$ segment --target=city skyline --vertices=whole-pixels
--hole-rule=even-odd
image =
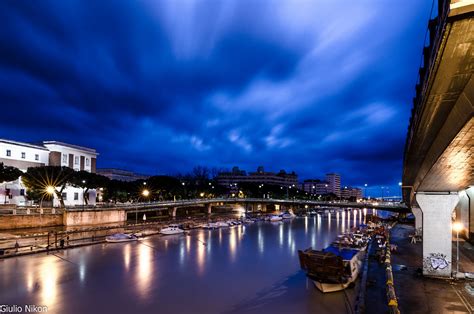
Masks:
[[[184,173],[199,165],[229,169],[236,165],[249,170],[263,164],[267,169],[295,171],[303,179],[316,178],[330,172],[340,173],[347,185],[390,186],[394,191],[401,177],[402,155],[418,67],[431,4],[406,2],[402,7],[389,2],[348,4],[323,2],[302,2],[299,7],[283,2],[278,8],[263,0],[249,7],[243,2],[231,1],[219,4],[208,2],[105,2],[97,3],[75,2],[62,3],[43,1],[33,8],[26,3],[5,1],[0,4],[5,27],[0,37],[0,91],[5,109],[0,119],[0,137],[25,142],[56,140],[94,148],[99,152],[98,167],[112,167],[153,174],[169,174]]]

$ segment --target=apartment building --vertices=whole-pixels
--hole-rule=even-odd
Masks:
[[[229,186],[243,182],[248,183],[264,184],[280,186],[290,186],[298,184],[298,175],[294,172],[288,173],[284,170],[280,170],[278,173],[272,172],[266,172],[263,167],[264,166],[259,166],[256,172],[250,172],[248,175],[245,170],[241,170],[237,167],[234,167],[231,172],[221,172],[216,178],[219,185],[225,186]]]
[[[46,141],[36,144],[27,143],[3,139],[0,139],[0,162],[7,166],[16,167],[25,173],[29,167],[48,166],[63,166],[71,168],[77,171],[83,170],[96,173],[96,162],[98,154],[94,149],[84,147],[56,141]],[[27,192],[26,187],[22,184],[21,177],[17,180],[12,182],[5,182],[0,184],[0,203],[23,205],[27,204],[26,196]],[[82,189],[69,186],[64,191],[63,198],[67,206],[81,205],[84,204],[84,197]],[[96,198],[96,190],[90,190],[87,196],[90,204],[95,204]],[[59,199],[54,199],[53,206],[59,206]]]

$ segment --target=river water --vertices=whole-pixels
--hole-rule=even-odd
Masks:
[[[152,236],[136,242],[112,244],[100,244],[67,250],[48,255],[42,254],[0,260],[0,304],[18,305],[33,304],[48,307],[48,313],[280,313],[347,313],[348,302],[354,304],[357,288],[329,294],[319,292],[300,269],[297,250],[309,247],[320,249],[330,244],[339,233],[364,221],[364,212],[360,210],[297,218],[278,223],[260,222],[216,230],[192,230],[189,235]]]

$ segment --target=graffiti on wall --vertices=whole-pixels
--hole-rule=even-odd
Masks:
[[[448,267],[450,263],[448,260],[446,255],[442,253],[430,253],[429,256],[425,257],[423,261],[423,268],[429,272],[434,272],[440,270],[442,270]]]

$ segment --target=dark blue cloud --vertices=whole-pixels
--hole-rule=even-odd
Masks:
[[[360,1],[352,3],[337,1],[281,1],[277,7],[273,1],[111,1],[0,1],[0,99],[3,109],[0,118],[0,137],[32,142],[45,139],[60,140],[96,148],[100,152],[99,167],[115,166],[148,173],[174,173],[187,171],[197,164],[228,168],[237,165],[250,170],[261,164],[272,170],[295,170],[303,178],[322,177],[326,171],[340,172],[346,185],[396,185],[401,175],[401,160],[411,101],[430,5],[419,1],[404,1],[403,5],[390,1]]]

